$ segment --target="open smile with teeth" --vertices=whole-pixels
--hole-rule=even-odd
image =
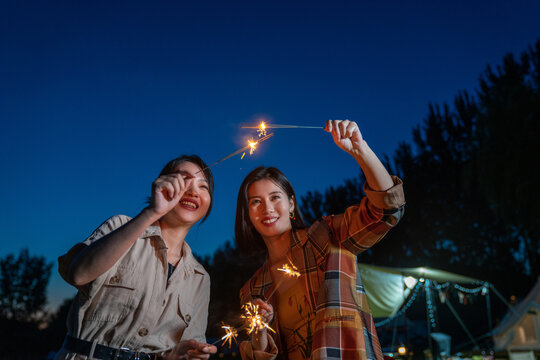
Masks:
[[[276,218],[266,219],[262,220],[262,223],[267,225],[275,223],[278,219],[277,216]]]
[[[196,209],[198,208],[198,204],[194,202],[187,200],[183,200],[179,202],[181,203],[180,204],[185,207],[190,207],[188,208]]]

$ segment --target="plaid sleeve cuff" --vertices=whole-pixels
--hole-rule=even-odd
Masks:
[[[364,185],[364,191],[367,197],[372,204],[376,207],[383,209],[396,209],[404,205],[405,201],[403,187],[403,183],[401,179],[396,176],[391,176],[394,183],[394,186],[384,191],[378,191],[372,190],[366,182]]]

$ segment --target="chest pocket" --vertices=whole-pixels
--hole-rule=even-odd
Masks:
[[[174,345],[180,341],[185,330],[193,320],[193,311],[194,307],[191,303],[187,302],[180,296],[176,296],[173,301],[176,303],[171,303],[172,307],[171,310],[175,313],[166,312],[170,315],[160,324],[165,328],[160,333],[159,337],[162,342],[166,344],[170,344]]]
[[[95,301],[95,306],[89,317],[90,322],[91,321],[118,322],[125,318],[128,313],[134,310],[135,304],[137,271],[135,271],[135,267],[123,264],[118,267],[116,271],[110,273],[105,280]]]

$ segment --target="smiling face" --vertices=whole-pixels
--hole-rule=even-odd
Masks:
[[[248,200],[249,218],[256,230],[263,238],[266,242],[270,240],[274,241],[282,237],[289,239],[286,235],[291,229],[291,223],[289,217],[290,212],[294,210],[294,201],[288,197],[284,190],[270,179],[262,179],[251,184],[248,189]]]
[[[185,161],[176,166],[173,172],[181,174],[185,180],[192,179],[191,183],[182,196],[177,206],[170,212],[166,216],[170,214],[174,216],[180,222],[193,225],[206,215],[211,203],[211,197],[208,182],[199,166],[189,161]]]

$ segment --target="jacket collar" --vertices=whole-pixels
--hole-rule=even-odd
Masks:
[[[204,268],[195,258],[190,247],[184,239],[182,251],[182,260],[179,262],[178,266],[183,269],[185,279],[190,275],[195,273],[204,274],[206,273]],[[156,241],[157,249],[166,257],[166,253],[167,247],[165,242],[162,236],[161,228],[158,222],[156,222],[145,229],[140,238],[151,238]]]

